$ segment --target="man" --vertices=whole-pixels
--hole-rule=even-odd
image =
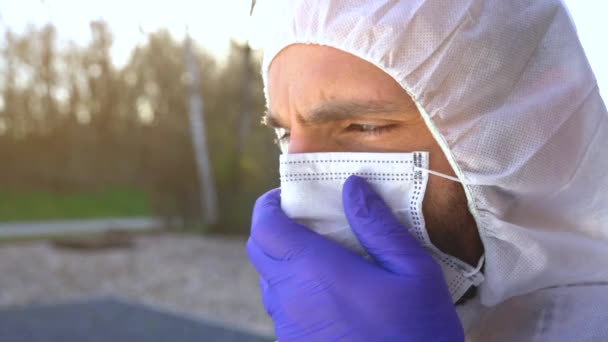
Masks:
[[[279,189],[265,194],[256,205],[247,249],[253,264],[260,273],[264,305],[274,322],[279,341],[460,341],[464,339],[478,341],[608,341],[608,209],[608,114],[566,8],[557,0],[384,1],[302,0],[294,1],[258,1],[254,14],[266,26],[263,71],[268,105],[267,123],[278,130],[285,155],[337,152],[401,153],[428,151],[430,173],[421,208],[432,247],[478,270],[483,266],[484,281],[467,287],[468,295],[454,295],[444,268],[436,267],[442,259],[430,254],[408,233],[408,229],[366,181],[354,176],[344,182],[342,197],[346,220],[372,262],[313,232],[283,213]]]

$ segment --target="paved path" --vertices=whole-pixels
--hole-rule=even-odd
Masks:
[[[110,230],[139,231],[162,229],[165,224],[160,220],[148,217],[135,217],[133,218],[117,218],[77,220],[38,222],[20,222],[0,223],[0,238],[9,238],[71,233],[85,233],[104,232]]]
[[[116,298],[131,303],[142,303],[146,306],[207,322],[220,322],[231,327],[272,337],[273,328],[261,302],[258,275],[249,262],[245,250],[246,238],[208,237],[186,234],[165,233],[161,234],[136,234],[130,247],[93,250],[87,251],[59,248],[45,241],[28,241],[0,244],[0,311],[5,308],[26,307],[40,304],[51,305],[102,297]],[[14,342],[0,337],[0,342]]]

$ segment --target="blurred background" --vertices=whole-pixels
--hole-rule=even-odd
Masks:
[[[256,277],[243,252],[253,202],[263,192],[278,185],[277,151],[273,133],[259,123],[265,108],[259,67],[261,58],[250,19],[251,0],[201,1],[144,1],[0,0],[0,340],[47,341],[53,333],[66,342],[65,330],[77,337],[73,322],[91,312],[117,318],[127,305],[137,311],[105,327],[97,315],[83,332],[96,328],[105,331],[142,325],[168,332],[173,340],[188,330],[186,321],[207,340],[244,340],[272,336],[272,327],[260,304]],[[604,95],[608,86],[608,53],[603,38],[608,26],[600,15],[608,9],[604,3],[569,0],[570,7]],[[195,335],[185,335],[185,340],[193,340]]]

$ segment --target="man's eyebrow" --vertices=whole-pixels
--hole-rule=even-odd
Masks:
[[[337,121],[352,118],[356,118],[375,114],[392,115],[404,115],[410,110],[408,107],[414,108],[413,103],[411,107],[406,104],[397,104],[392,102],[378,101],[367,101],[363,102],[349,101],[330,101],[322,104],[312,109],[304,116],[298,118],[302,124],[312,124],[330,121]]]
[[[274,129],[285,128],[285,127],[282,123],[278,121],[277,116],[273,114],[270,110],[267,110],[262,119],[262,124]]]
[[[314,108],[304,115],[298,115],[297,120],[303,124],[316,124],[331,121],[336,121],[376,114],[393,115],[405,115],[416,108],[414,104],[386,102],[384,101],[367,101],[363,102],[351,101],[330,101],[322,104]],[[272,128],[285,128],[285,125],[280,122],[276,115],[275,116],[269,109],[263,119],[263,123]]]

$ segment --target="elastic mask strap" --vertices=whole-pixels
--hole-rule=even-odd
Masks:
[[[414,166],[414,170],[418,170],[423,171],[436,176],[443,178],[460,183],[465,184],[459,178],[451,176],[438,172],[423,168],[416,166]]]
[[[485,255],[482,255],[476,267],[476,268],[471,271],[464,274],[463,275],[468,278],[480,273],[485,261]]]

